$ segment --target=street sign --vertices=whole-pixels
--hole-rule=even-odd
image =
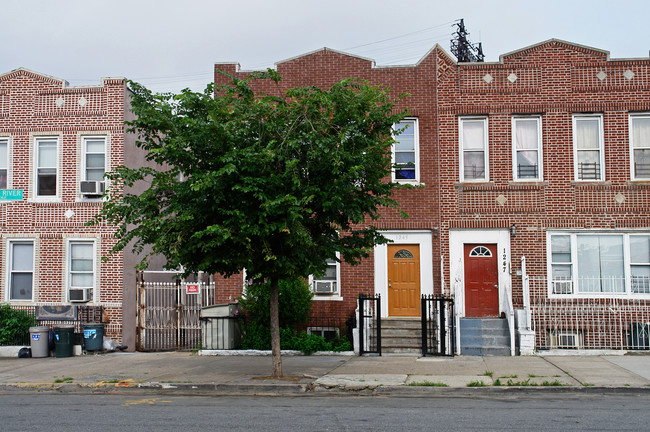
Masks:
[[[0,189],[0,201],[5,200],[22,200],[23,198],[23,190],[9,189]]]

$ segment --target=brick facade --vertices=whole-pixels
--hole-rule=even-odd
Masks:
[[[452,293],[461,301],[464,295],[463,244],[487,242],[499,246],[499,286],[512,286],[512,298],[515,308],[522,307],[521,257],[526,257],[528,274],[547,277],[550,269],[547,253],[550,232],[568,235],[610,233],[627,242],[630,235],[649,236],[650,179],[632,174],[630,138],[630,115],[650,112],[650,58],[611,60],[607,52],[558,40],[550,40],[502,56],[496,63],[458,63],[438,45],[414,65],[378,67],[370,60],[327,49],[320,50],[277,63],[276,67],[282,78],[280,89],[304,85],[328,87],[342,78],[361,78],[375,85],[389,86],[395,94],[405,92],[411,95],[402,103],[418,121],[419,137],[420,188],[397,191],[396,198],[410,218],[402,220],[394,210],[386,210],[376,225],[392,235],[396,242],[412,243],[418,234],[421,248],[430,250],[427,260],[421,263],[421,289],[423,293]],[[376,247],[374,256],[355,268],[342,264],[340,273],[341,299],[315,301],[314,312],[346,317],[354,310],[359,293],[386,293],[385,250]],[[514,174],[519,168],[512,160],[522,154],[513,149],[513,119],[533,119],[541,130],[540,164],[535,163],[536,175]],[[477,156],[461,150],[460,127],[470,127],[469,119],[487,126],[487,169],[483,178],[473,179],[470,171],[461,175],[461,158]],[[602,129],[602,146],[596,154],[577,153],[574,121],[595,119]],[[240,71],[238,64],[215,64],[215,83],[220,84],[229,81],[218,69],[240,78],[251,72]],[[603,163],[596,163],[598,175],[593,178],[580,171],[590,164],[580,162],[586,157],[600,157]],[[219,282],[228,288],[222,292],[232,295],[241,287],[241,278]],[[534,297],[546,297],[552,294],[546,284],[530,293]],[[629,261],[626,257],[625,278],[630,272]],[[637,298],[650,298],[650,293],[640,293]],[[262,88],[258,89],[273,93],[275,87]],[[629,284],[623,297],[630,297]]]
[[[83,195],[80,191],[80,182],[87,179],[93,163],[85,140],[95,137],[101,148],[96,155],[104,161],[104,170],[109,171],[125,162],[125,149],[134,145],[133,137],[125,133],[124,121],[127,114],[129,91],[123,78],[103,78],[100,85],[79,87],[69,86],[65,81],[21,68],[0,75],[0,142],[6,150],[6,160],[7,182],[1,188],[23,190],[23,200],[0,202],[0,300],[15,305],[70,305],[70,287],[74,276],[76,286],[91,286],[89,301],[76,304],[103,305],[111,322],[106,329],[108,337],[121,341],[123,328],[122,311],[125,267],[133,267],[133,263],[125,264],[125,254],[108,255],[114,243],[115,227],[103,225],[90,227],[85,225],[101,208],[101,197]],[[72,275],[70,252],[74,245],[80,245],[75,251],[85,254],[92,250],[90,260],[80,264],[79,269],[91,271],[80,275]],[[43,173],[50,175],[50,186],[38,186],[40,180],[45,184]],[[12,274],[12,264],[21,267]],[[32,253],[34,258],[24,256],[23,252]],[[44,140],[52,144],[39,144]],[[51,171],[42,171],[47,166]],[[100,257],[109,257],[103,262]]]

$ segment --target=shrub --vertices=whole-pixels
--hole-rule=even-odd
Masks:
[[[9,304],[0,305],[0,345],[18,344],[22,344],[29,333],[29,328],[35,325],[35,321],[34,318],[25,312],[20,310],[12,309]]]

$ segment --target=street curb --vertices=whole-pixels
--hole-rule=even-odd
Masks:
[[[515,395],[563,394],[562,395],[645,394],[650,393],[650,387],[599,387],[593,386],[533,387],[453,387],[399,386],[353,387],[355,388],[318,386],[313,383],[289,384],[218,384],[166,383],[150,382],[148,383],[0,383],[0,392],[40,392],[86,394],[122,394],[126,393],[143,394],[163,394],[185,396],[197,395],[206,396],[310,396],[314,397],[353,396],[432,397],[505,397]]]

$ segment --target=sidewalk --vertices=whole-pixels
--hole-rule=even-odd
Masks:
[[[151,391],[175,391],[193,394],[252,394],[285,395],[335,393],[385,394],[389,392],[404,395],[421,395],[425,392],[460,390],[477,392],[480,388],[501,391],[517,389],[556,390],[625,389],[650,390],[650,355],[490,357],[458,356],[453,358],[384,356],[380,357],[330,356],[283,356],[284,379],[271,379],[271,358],[267,356],[199,355],[188,353],[122,353],[118,352],[65,358],[0,358],[0,385],[2,389],[109,392],[130,390]]]

